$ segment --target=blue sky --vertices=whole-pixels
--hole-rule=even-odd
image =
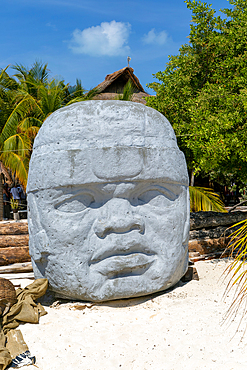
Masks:
[[[187,7],[183,0],[127,0],[123,1],[101,0],[7,0],[1,6],[0,21],[1,26],[0,59],[0,68],[4,68],[8,65],[17,63],[29,67],[37,60],[47,63],[52,77],[56,76],[64,79],[66,83],[75,84],[76,78],[81,79],[84,89],[90,89],[103,81],[106,75],[127,66],[127,55],[131,57],[130,65],[146,91],[153,93],[146,85],[154,80],[152,74],[165,69],[165,65],[168,61],[168,55],[177,54],[180,46],[187,42],[190,29],[191,12]],[[217,10],[229,7],[228,0],[211,0],[213,8]],[[12,74],[10,68],[8,73]]]

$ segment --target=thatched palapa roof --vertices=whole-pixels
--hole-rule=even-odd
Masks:
[[[96,88],[99,94],[93,98],[96,100],[114,100],[118,94],[124,93],[123,92],[124,87],[130,79],[134,88],[133,101],[142,103],[147,104],[144,98],[150,96],[150,95],[145,92],[138,78],[134,74],[134,69],[130,67],[126,67],[111,74],[108,74],[103,82],[99,84]]]

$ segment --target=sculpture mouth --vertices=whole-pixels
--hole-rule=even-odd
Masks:
[[[145,243],[141,243],[136,241],[125,241],[124,245],[119,245],[119,242],[116,242],[111,245],[107,244],[100,248],[95,250],[90,260],[89,265],[93,265],[98,263],[106,259],[112,258],[115,257],[123,257],[137,255],[152,256],[155,254],[153,250],[145,245]],[[110,263],[110,259],[108,262]],[[128,260],[127,258],[126,261]]]
[[[108,257],[98,262],[91,264],[90,268],[92,268],[101,274],[106,276],[111,279],[136,275],[140,275],[146,272],[148,268],[152,265],[155,259],[155,255],[148,255],[144,253],[136,252],[138,253],[131,253],[122,255],[120,254],[113,256]]]

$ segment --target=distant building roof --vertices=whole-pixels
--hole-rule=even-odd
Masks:
[[[129,80],[131,80],[134,88],[133,101],[142,103],[147,104],[144,98],[150,96],[150,95],[145,92],[138,78],[134,74],[134,69],[130,67],[126,67],[113,73],[106,76],[104,81],[98,85],[97,84],[96,88],[100,94],[94,97],[95,100],[111,100],[115,99],[117,95],[123,93],[124,87]]]

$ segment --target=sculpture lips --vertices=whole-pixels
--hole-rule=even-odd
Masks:
[[[151,256],[155,254],[153,250],[152,250],[143,243],[141,243],[137,240],[133,241],[125,241],[124,245],[120,245],[120,244],[117,239],[115,242],[110,245],[108,243],[94,252],[91,258],[89,265],[98,263],[103,260],[112,257],[133,255],[134,254],[142,254],[147,256]]]
[[[91,268],[96,269],[98,272],[111,278],[122,277],[130,275],[139,275],[145,272],[150,266],[154,261],[154,255],[148,255],[140,252],[138,253],[132,253],[125,255],[117,255],[106,258],[98,262],[91,265]]]

